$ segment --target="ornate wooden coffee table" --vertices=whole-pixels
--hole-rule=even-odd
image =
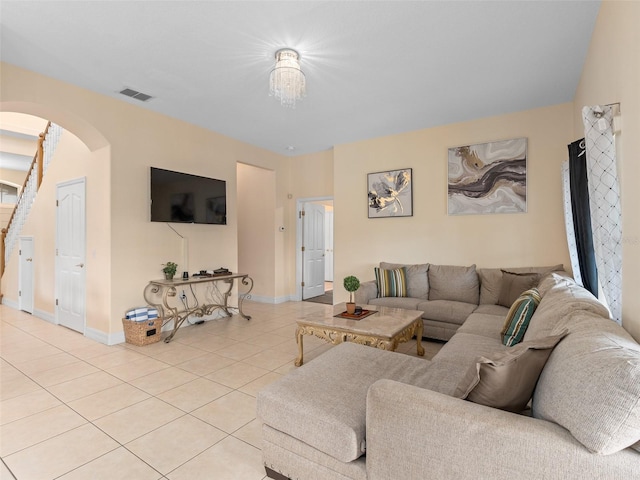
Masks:
[[[314,335],[335,345],[347,341],[367,345],[386,350],[395,351],[399,343],[409,341],[415,334],[417,341],[417,354],[423,356],[425,352],[421,342],[423,330],[422,311],[367,305],[362,305],[363,309],[376,311],[377,312],[359,320],[341,318],[334,316],[346,311],[346,306],[344,302],[322,312],[314,313],[297,320],[296,338],[299,353],[294,365],[299,366],[303,365],[303,335]]]

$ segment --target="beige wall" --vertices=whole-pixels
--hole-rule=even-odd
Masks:
[[[149,166],[154,166],[227,180],[228,226],[196,225],[173,225],[188,240],[189,252],[188,265],[179,265],[179,271],[224,266],[237,271],[237,239],[236,164],[240,161],[276,171],[276,189],[286,190],[285,157],[250,146],[213,132],[104,96],[3,63],[0,71],[2,84],[0,110],[25,112],[48,118],[73,132],[86,144],[90,151],[104,153],[103,163],[109,168],[96,184],[88,185],[88,189],[106,190],[110,202],[109,215],[96,215],[94,234],[106,237],[109,244],[107,258],[92,258],[88,251],[87,271],[99,266],[102,277],[95,287],[88,286],[87,303],[94,302],[102,307],[102,315],[87,317],[87,325],[99,332],[112,336],[122,331],[121,318],[126,309],[144,303],[142,292],[148,280],[161,277],[161,264],[169,260],[184,263],[183,242],[166,224],[149,222]],[[18,277],[5,274],[2,287],[10,290]],[[285,207],[285,194],[276,190],[276,209]],[[93,215],[88,206],[87,218]]]
[[[560,165],[566,157],[566,146],[572,137],[572,104],[564,104],[550,107],[412,132],[335,147],[334,177],[335,235],[335,283],[337,300],[346,300],[347,294],[342,290],[341,279],[352,273],[362,280],[373,280],[373,268],[379,261],[465,265],[476,264],[480,267],[503,267],[563,264],[570,269],[563,219]],[[451,147],[519,137],[528,137],[528,213],[514,214],[447,216],[447,150]],[[366,173],[402,168],[413,168],[413,217],[368,219]]]
[[[295,249],[297,231],[298,233],[300,220],[296,207],[297,200],[301,199],[334,197],[334,150],[330,149],[312,154],[297,156],[289,159],[290,185],[287,193],[292,197],[287,202],[289,215],[285,217],[285,225],[287,229],[288,245],[292,246],[291,251],[282,251],[282,257],[285,261],[286,271],[289,272],[286,290],[291,295],[296,295],[298,286],[296,280],[296,262],[300,262],[300,255]]]
[[[238,271],[250,274],[254,282],[252,293],[254,297],[263,301],[275,298],[275,282],[277,266],[275,262],[275,252],[276,236],[282,235],[278,230],[275,220],[275,174],[272,170],[268,170],[239,163],[237,168],[238,202]]]
[[[6,169],[0,168],[0,180],[11,183],[18,186],[19,190],[22,186],[26,178],[27,172],[25,171]]]
[[[612,1],[603,1],[594,30],[588,54],[574,101],[574,137],[579,138],[584,136],[581,112],[583,106],[614,103],[619,102],[622,116],[622,132],[616,136],[618,159],[618,171],[621,183],[623,231],[623,305],[622,312],[623,326],[640,342],[640,297],[637,293],[640,289],[640,216],[637,209],[640,204],[640,191],[637,186],[640,175],[640,54],[640,2]]]

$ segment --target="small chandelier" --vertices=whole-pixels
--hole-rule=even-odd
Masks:
[[[280,100],[281,105],[286,107],[295,108],[296,102],[302,99],[306,94],[306,89],[305,76],[300,67],[298,51],[290,49],[282,49],[277,51],[275,55],[276,61],[274,69],[270,72],[270,95]]]

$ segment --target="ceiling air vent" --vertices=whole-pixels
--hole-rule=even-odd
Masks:
[[[152,96],[133,90],[133,89],[126,88],[122,90],[119,93],[129,97],[137,99],[137,100],[145,102],[153,98]]]

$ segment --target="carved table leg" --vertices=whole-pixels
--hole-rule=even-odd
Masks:
[[[417,354],[420,356],[424,356],[425,352],[421,342],[422,342],[423,329],[424,327],[422,318],[419,318],[417,322],[416,329],[416,334]]]
[[[252,278],[247,276],[242,278],[240,282],[245,286],[249,285],[247,292],[238,295],[238,310],[240,315],[247,320],[251,320],[251,316],[244,314],[242,308],[245,298],[251,298],[250,293],[253,287],[253,282]]]
[[[304,329],[300,327],[297,327],[296,332],[296,339],[298,346],[298,356],[294,363],[295,367],[300,367],[303,363],[303,339]]]

